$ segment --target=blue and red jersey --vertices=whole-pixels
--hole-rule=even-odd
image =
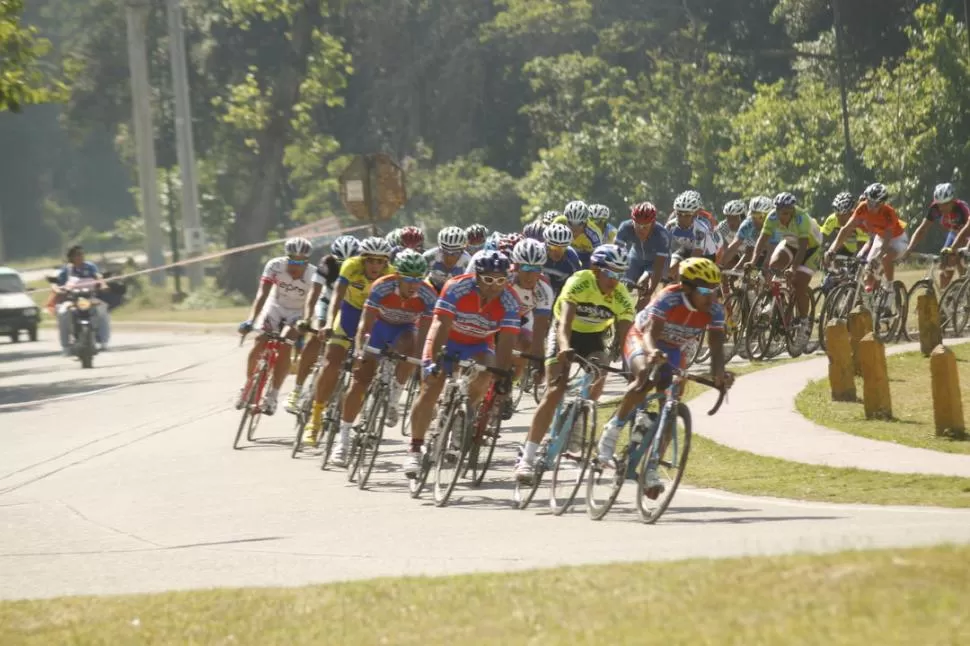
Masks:
[[[448,340],[466,344],[475,344],[493,340],[497,333],[518,334],[520,330],[519,301],[509,285],[498,297],[486,303],[482,302],[475,274],[464,274],[446,281],[434,308],[434,314],[439,317],[452,319],[453,323]]]
[[[437,295],[430,283],[422,282],[414,296],[406,299],[402,297],[398,289],[399,275],[393,274],[380,278],[372,284],[364,308],[376,311],[380,320],[392,325],[414,325],[420,318],[430,317],[437,299]]]
[[[954,200],[953,204],[954,206],[950,213],[943,213],[939,206],[935,201],[930,205],[925,219],[934,222],[939,222],[942,227],[947,231],[958,232],[965,226],[970,218],[970,206],[964,200]]]
[[[706,313],[695,309],[691,306],[681,285],[671,285],[660,292],[647,307],[636,316],[635,328],[641,332],[645,329],[647,321],[651,318],[657,319],[663,323],[663,328],[658,341],[663,345],[679,349],[700,337],[704,331],[725,330],[725,314],[723,306],[716,302],[712,304],[710,311]]]

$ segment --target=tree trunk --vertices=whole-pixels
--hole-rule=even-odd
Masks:
[[[294,106],[300,99],[300,87],[306,71],[308,58],[313,48],[312,32],[322,22],[320,0],[306,0],[291,20],[289,56],[289,64],[284,66],[273,88],[273,103],[267,128],[258,138],[258,152],[255,162],[256,169],[247,198],[238,210],[238,215],[229,236],[229,247],[235,247],[264,241],[272,228],[277,223],[280,187],[284,179],[283,155],[292,134],[291,121]],[[237,291],[247,295],[254,295],[262,250],[227,256],[220,279],[220,284],[226,291]]]

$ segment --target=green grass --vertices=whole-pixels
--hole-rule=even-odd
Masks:
[[[936,436],[931,396],[929,359],[916,352],[887,357],[887,363],[894,420],[866,420],[861,402],[856,403],[831,401],[828,379],[811,382],[796,398],[796,407],[804,416],[821,425],[866,438],[952,453],[970,453],[970,441]],[[963,410],[970,411],[970,344],[961,344],[950,347],[957,359],[962,391]],[[857,380],[857,393],[862,394],[862,378]]]
[[[858,644],[970,644],[970,616],[965,607],[970,592],[969,547],[942,546],[933,548],[846,552],[832,554],[585,566],[536,571],[523,576],[504,573],[454,576],[394,578],[287,589],[228,589],[110,597],[82,597],[0,603],[0,644],[236,644],[240,645],[359,644],[427,645],[442,644],[662,644],[666,646],[816,644],[831,646]]]

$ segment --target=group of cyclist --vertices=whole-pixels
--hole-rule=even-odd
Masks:
[[[669,388],[676,370],[686,367],[690,348],[706,334],[715,384],[728,389],[734,381],[724,362],[725,318],[722,269],[754,269],[787,275],[793,287],[798,315],[795,325],[803,343],[809,336],[810,282],[814,273],[835,255],[850,255],[883,265],[882,280],[892,281],[894,261],[908,255],[934,221],[947,229],[946,248],[961,247],[970,239],[970,207],[956,198],[952,184],[939,184],[925,218],[909,239],[884,185],[875,183],[857,197],[845,191],[833,199],[834,212],[819,225],[788,192],[726,202],[720,223],[704,206],[700,193],[689,189],[676,197],[668,221],[658,223],[658,209],[648,201],[632,205],[629,219],[614,227],[607,206],[574,201],[525,225],[521,233],[489,232],[485,226],[446,227],[437,233],[437,246],[425,251],[425,234],[414,225],[395,230],[384,237],[339,237],[316,266],[310,263],[312,244],[301,237],[285,241],[285,255],[267,262],[248,320],[240,325],[240,333],[277,331],[288,325],[299,334],[314,329],[300,356],[294,388],[287,400],[286,409],[294,413],[312,369],[322,351],[322,367],[313,389],[312,413],[304,428],[303,445],[313,446],[319,438],[324,410],[340,380],[349,351],[356,349],[354,373],[342,400],[340,432],[331,460],[338,466],[347,464],[350,435],[380,358],[360,350],[366,346],[421,358],[420,369],[400,361],[390,394],[386,425],[397,424],[400,398],[417,369],[421,384],[410,416],[411,438],[402,470],[410,478],[420,472],[422,447],[446,378],[458,361],[471,360],[503,370],[478,372],[469,389],[473,404],[480,401],[494,381],[499,396],[506,396],[526,366],[513,350],[529,355],[531,377],[546,384],[515,467],[515,477],[525,484],[534,480],[536,452],[565,393],[571,360],[576,356],[605,365],[621,357],[630,380],[621,404],[600,437],[597,460],[612,461],[619,433],[649,392]],[[290,358],[283,352],[260,406],[265,415],[275,413],[279,390],[289,370]],[[251,374],[262,351],[264,336],[259,337],[250,352],[246,375]],[[606,373],[592,389],[592,399],[601,396]],[[512,398],[504,397],[502,415],[512,416]],[[962,271],[954,259],[945,269]],[[648,489],[658,478],[647,472]]]

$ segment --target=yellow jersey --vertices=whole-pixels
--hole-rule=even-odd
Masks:
[[[604,331],[617,320],[633,322],[635,311],[634,303],[626,287],[620,282],[609,296],[604,295],[597,286],[595,273],[590,270],[583,270],[573,274],[566,282],[553,308],[554,318],[560,320],[564,302],[576,303],[576,313],[572,326],[573,331],[583,333],[595,333]]]
[[[600,229],[591,221],[587,221],[584,232],[579,235],[574,235],[573,241],[570,246],[580,255],[580,258],[584,265],[588,266],[590,255],[594,249],[604,243],[604,236]],[[569,225],[567,218],[563,215],[554,219],[553,222]]]
[[[365,272],[364,260],[363,256],[355,256],[343,262],[338,277],[338,282],[347,285],[343,303],[358,310],[362,309],[369,293],[371,285],[374,281],[368,279]],[[385,276],[394,272],[392,265],[387,265],[381,275]]]

